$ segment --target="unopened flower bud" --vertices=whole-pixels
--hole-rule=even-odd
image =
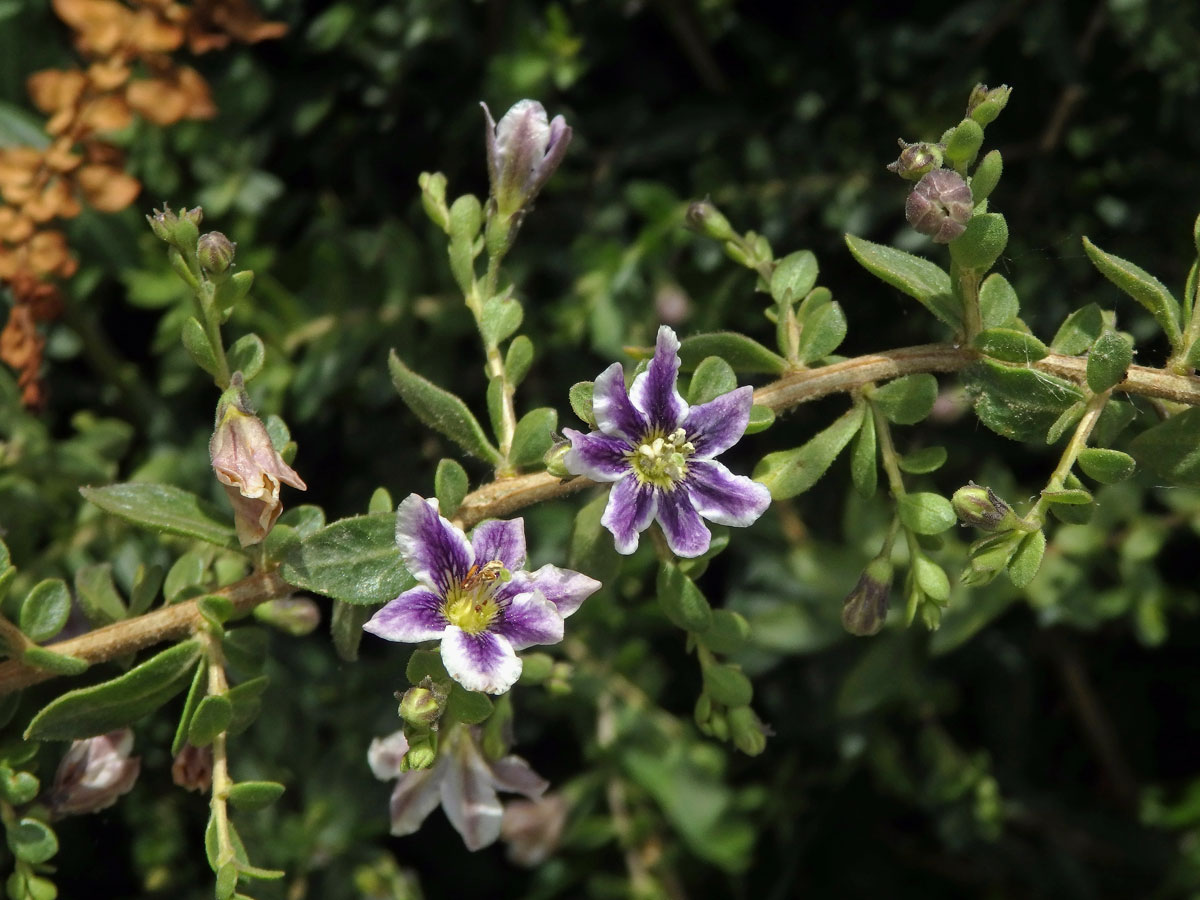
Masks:
[[[501,220],[506,223],[531,203],[549,178],[561,163],[572,136],[572,131],[561,114],[550,121],[543,106],[537,101],[525,99],[513,105],[497,123],[493,120],[487,105],[481,103],[486,117],[486,146],[492,197],[496,205],[495,209]]]
[[[435,729],[442,714],[447,697],[445,691],[439,689],[427,678],[422,686],[409,688],[402,696],[399,707],[399,715],[404,721],[417,728],[424,730]]]
[[[319,626],[321,618],[320,609],[314,601],[305,597],[296,598],[279,598],[262,603],[254,608],[254,617],[294,637],[301,637],[310,634]]]
[[[724,242],[738,237],[724,216],[708,199],[694,202],[688,208],[685,221],[688,228],[697,233],[715,240]]]
[[[966,110],[966,116],[971,118],[981,125],[990,124],[1006,106],[1012,89],[1005,84],[990,90],[985,84],[977,84],[973,89],[969,97]]]
[[[574,477],[568,470],[563,461],[564,456],[572,449],[572,442],[555,434],[555,440],[551,447],[546,453],[543,458],[548,474],[565,481]]]
[[[427,736],[411,745],[405,757],[405,764],[408,770],[427,769],[433,765],[437,757],[436,745],[433,738]]]
[[[540,865],[554,853],[560,842],[569,810],[566,799],[562,794],[552,793],[533,800],[515,800],[504,804],[501,828],[501,837],[508,845],[507,856],[513,863],[526,867],[534,867]]]
[[[133,732],[126,728],[84,740],[74,741],[58,766],[53,783],[46,797],[46,802],[55,817],[84,814],[101,810],[113,805],[120,796],[132,789],[140,771],[140,758],[129,756],[133,746]]]
[[[369,766],[377,779],[384,781],[398,777],[404,770],[404,761],[409,749],[409,743],[403,731],[399,730],[383,738],[374,738],[370,743],[367,756]]]
[[[892,575],[892,565],[886,557],[880,556],[872,560],[864,570],[857,584],[844,601],[842,613],[842,622],[846,631],[857,636],[868,636],[876,634],[882,629],[887,616]]]
[[[236,244],[228,239],[223,233],[214,231],[199,236],[197,247],[197,257],[203,269],[211,275],[219,275],[225,273],[232,263],[236,250]]]
[[[898,143],[901,148],[900,156],[885,168],[907,180],[916,181],[932,170],[942,166],[944,148],[940,145],[928,142],[908,143],[899,138]]]
[[[963,178],[952,170],[938,168],[925,174],[910,193],[906,202],[906,217],[911,226],[920,233],[930,236],[935,243],[948,243],[962,234],[973,213],[973,201],[970,189]]]
[[[1019,519],[1008,504],[989,487],[983,487],[971,483],[956,491],[952,498],[952,505],[962,523],[992,532],[1012,529],[1017,526]]]
[[[172,779],[175,784],[189,791],[207,793],[212,786],[213,758],[211,745],[203,747],[195,747],[189,743],[185,745],[175,757],[172,766]]]
[[[165,202],[162,210],[154,210],[152,215],[145,216],[154,234],[162,240],[174,246],[182,252],[187,253],[195,249],[199,233],[198,227],[203,217],[203,210],[199,207],[177,213],[172,211]]]
[[[748,706],[734,708],[729,710],[728,719],[730,730],[735,746],[745,754],[751,756],[759,755],[765,749],[769,730],[761,721],[752,708]]]
[[[217,406],[216,425],[210,444],[210,456],[215,474],[224,487],[233,507],[238,538],[243,547],[259,543],[267,536],[282,511],[282,503],[279,497],[281,482],[306,491],[306,485],[296,472],[285,463],[274,448],[264,424],[250,412],[239,372],[235,373],[230,389],[223,394]]]

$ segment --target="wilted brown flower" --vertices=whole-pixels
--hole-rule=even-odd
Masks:
[[[56,817],[85,814],[101,810],[113,805],[119,797],[132,789],[140,771],[140,757],[130,757],[134,739],[132,731],[127,728],[72,743],[57,769],[53,783],[44,800]]]

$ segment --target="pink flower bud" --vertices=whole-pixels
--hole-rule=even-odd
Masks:
[[[90,813],[112,806],[120,796],[132,789],[140,771],[140,758],[129,756],[133,746],[133,732],[127,728],[103,735],[73,742],[64,756],[56,772],[53,784],[45,800],[55,817]]]
[[[211,745],[199,749],[189,743],[184,746],[174,759],[172,765],[172,779],[175,784],[189,791],[207,793],[212,786],[213,760]]]
[[[482,104],[487,123],[486,145],[492,196],[501,219],[506,221],[529,205],[562,161],[573,132],[561,114],[550,121],[543,106],[537,101],[525,99],[513,105],[497,124],[493,119],[486,104]]]
[[[234,509],[236,527],[239,541],[243,547],[262,542],[283,510],[279,496],[281,482],[301,490],[307,490],[301,477],[285,463],[274,448],[264,424],[248,410],[244,396],[241,392],[241,378],[235,375],[234,383],[218,405],[216,427],[210,443],[210,455],[215,474],[223,485]]]
[[[961,235],[973,213],[973,199],[970,189],[963,178],[950,169],[935,169],[925,174],[910,193],[906,203],[906,217],[911,226],[920,233],[930,236],[935,243],[948,243]]]

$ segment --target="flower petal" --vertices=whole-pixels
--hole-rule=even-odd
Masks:
[[[390,831],[392,835],[401,836],[412,834],[419,830],[426,817],[442,802],[440,786],[446,766],[440,761],[430,769],[412,770],[401,774],[391,796],[389,807],[391,824]]]
[[[531,585],[541,592],[544,597],[556,606],[560,615],[565,618],[577,610],[584,600],[601,588],[602,584],[597,580],[578,572],[561,568],[551,565],[545,565],[531,574]]]
[[[399,777],[402,773],[402,762],[409,749],[409,744],[402,729],[382,738],[374,738],[369,746],[367,757],[372,772],[377,779],[384,781]]]
[[[633,553],[638,545],[640,532],[646,529],[654,518],[658,508],[657,493],[652,486],[641,484],[631,472],[613,486],[601,522],[613,535],[616,549],[619,553],[627,555]]]
[[[526,760],[518,756],[510,755],[491,763],[494,786],[497,790],[521,794],[532,800],[540,797],[549,788],[549,782],[534,771]]]
[[[503,610],[502,617],[493,624],[494,633],[506,637],[514,650],[521,650],[533,645],[559,643],[564,635],[563,618],[554,604],[536,591],[517,595]]]
[[[688,464],[688,473],[685,483],[692,504],[701,516],[719,524],[733,526],[747,526],[756,521],[771,503],[770,491],[763,485],[745,476],[734,475],[722,464],[714,461],[694,460]]]
[[[631,443],[640,439],[648,427],[645,417],[633,405],[626,389],[623,370],[620,363],[614,363],[595,379],[593,393],[593,415],[600,431],[610,436],[624,438]]]
[[[460,834],[468,850],[475,851],[489,845],[498,839],[501,825],[502,807],[493,785],[491,771],[469,735],[462,735],[448,758],[446,773],[440,785],[443,810],[453,826]]]
[[[659,327],[655,353],[646,370],[635,378],[630,389],[630,395],[633,405],[645,415],[651,427],[668,434],[676,429],[685,419],[688,413],[688,405],[676,388],[677,376],[680,365],[678,353],[680,344],[673,330],[664,325]]]
[[[522,668],[521,660],[517,657],[509,640],[502,635],[489,632],[471,635],[456,626],[448,626],[444,634],[441,646],[442,661],[451,677],[469,690],[498,694],[506,692],[519,678]]]
[[[575,475],[582,475],[596,482],[610,482],[618,480],[630,471],[631,467],[628,455],[631,449],[630,443],[624,439],[596,432],[586,434],[570,429],[564,429],[563,433],[571,442],[572,446],[563,457],[562,461],[568,472]]]
[[[513,520],[490,520],[482,523],[475,528],[471,537],[476,564],[482,565],[490,561],[500,560],[509,571],[516,571],[524,568],[526,559],[526,545],[523,518],[518,518]]]
[[[414,578],[444,597],[452,584],[460,582],[475,561],[471,547],[462,531],[440,516],[435,501],[428,501],[414,493],[401,502],[397,510],[396,541],[405,565]]]
[[[405,592],[379,609],[363,626],[363,630],[388,640],[402,642],[417,642],[439,638],[449,623],[442,611],[442,599],[425,587],[419,586]]]
[[[748,424],[753,398],[753,389],[749,386],[743,386],[718,397],[711,401],[691,408],[683,425],[687,438],[695,448],[695,458],[710,459],[730,448],[742,437]]]
[[[706,552],[710,545],[711,535],[691,501],[688,490],[681,484],[673,490],[661,492],[658,505],[657,517],[671,551],[680,557],[690,558],[698,556]]]

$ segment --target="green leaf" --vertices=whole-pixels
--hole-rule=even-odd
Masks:
[[[945,448],[940,446],[932,446],[913,451],[899,458],[898,465],[902,471],[912,474],[926,474],[936,471],[946,462],[947,452]]]
[[[1029,364],[1045,357],[1049,351],[1045,344],[1031,334],[1010,328],[992,328],[981,332],[974,338],[973,345],[984,354],[995,359],[1008,362]]]
[[[679,354],[683,371],[692,371],[705,359],[712,356],[721,356],[736,372],[778,375],[787,370],[787,361],[752,339],[736,332],[715,332],[688,337],[682,341]]]
[[[1048,430],[1065,410],[1084,397],[1078,387],[1062,379],[1026,368],[1015,368],[985,360],[968,367],[962,375],[968,394],[973,397],[976,414],[985,425],[997,433],[1015,440],[1032,442],[1043,440]]]
[[[406,665],[406,677],[412,685],[418,685],[427,677],[436,682],[444,682],[450,680],[442,662],[440,654],[437,650],[416,649],[412,652]]]
[[[1063,489],[1053,491],[1043,490],[1040,495],[1050,504],[1056,504],[1077,506],[1093,504],[1094,499],[1090,492],[1082,489]]]
[[[227,730],[233,716],[233,705],[226,695],[214,695],[204,697],[199,703],[191,720],[188,730],[188,740],[193,746],[200,747],[208,746],[220,734]]]
[[[1142,468],[1174,485],[1200,487],[1200,408],[1189,408],[1140,434],[1129,445],[1130,452]]]
[[[262,694],[270,682],[267,676],[259,676],[231,688],[226,695],[232,705],[233,716],[227,730],[228,735],[234,736],[241,733],[253,723],[260,711]]]
[[[932,375],[924,373],[900,377],[870,392],[869,401],[890,421],[897,424],[906,425],[914,424],[923,420],[929,415],[937,398],[938,384],[936,378]]]
[[[950,585],[948,577],[944,569],[924,554],[918,554],[913,558],[912,565],[913,576],[917,584],[928,598],[939,604],[944,605],[949,601],[950,591]]]
[[[467,690],[455,682],[448,697],[444,714],[447,719],[469,725],[477,724],[485,720],[491,715],[493,708],[493,703],[486,694]]]
[[[712,614],[712,623],[699,637],[704,646],[716,653],[727,655],[739,652],[750,638],[750,625],[742,615],[736,612],[724,609],[715,609]]]
[[[414,583],[402,564],[395,542],[396,515],[390,513],[347,518],[335,522],[294,546],[284,555],[279,570],[280,576],[296,587],[349,603],[376,604],[392,599]]]
[[[1080,468],[1088,477],[1102,484],[1111,484],[1126,480],[1133,475],[1136,469],[1135,460],[1128,454],[1114,450],[1102,448],[1086,448],[1080,452],[1077,461]]]
[[[464,295],[473,294],[475,281],[474,260],[477,253],[476,241],[482,222],[482,208],[479,200],[473,194],[459,196],[451,206],[448,232],[450,237],[448,250],[451,272]]]
[[[162,586],[163,570],[161,565],[147,565],[143,563],[138,565],[138,570],[133,576],[133,587],[130,591],[130,616],[139,616],[151,607],[158,595],[158,591]]]
[[[755,468],[753,478],[768,487],[774,499],[779,500],[796,496],[812,487],[825,473],[834,460],[859,430],[865,410],[864,404],[857,404],[800,448],[767,454]]]
[[[232,601],[228,597],[218,594],[209,594],[198,598],[196,602],[198,612],[210,623],[219,628],[232,617],[234,609]]]
[[[957,517],[949,500],[939,494],[928,492],[917,492],[904,495],[897,500],[897,511],[902,524],[915,533],[925,535],[933,535],[941,533],[956,523]]]
[[[128,614],[126,607],[112,580],[112,566],[106,562],[82,567],[76,572],[75,581],[76,594],[85,615],[94,627],[100,627],[124,619]]]
[[[248,781],[235,784],[229,789],[228,798],[233,805],[242,810],[251,811],[264,808],[275,802],[285,792],[285,785],[276,782],[264,781]]]
[[[1125,379],[1128,369],[1132,363],[1133,350],[1131,342],[1113,329],[1105,329],[1093,345],[1087,357],[1086,378],[1089,388],[1096,394],[1102,393]]]
[[[65,583],[60,579],[47,579],[40,582],[29,592],[20,608],[19,625],[21,629],[30,640],[40,644],[57,634],[65,625],[71,609],[71,596]]]
[[[1003,163],[1001,155],[998,150],[993,149],[982,158],[976,167],[970,182],[971,193],[976,206],[988,198],[994,190],[1000,180],[1003,170]]]
[[[852,235],[846,235],[846,242],[852,255],[867,270],[886,283],[917,300],[942,322],[957,331],[962,329],[962,312],[960,302],[953,294],[949,275],[934,263],[900,250],[874,243]]]
[[[438,500],[441,514],[451,519],[457,512],[469,490],[469,479],[466,470],[456,460],[445,458],[440,460],[436,469],[434,481],[435,496]]]
[[[1103,312],[1097,304],[1091,303],[1072,312],[1060,327],[1051,344],[1051,349],[1058,353],[1070,356],[1080,355],[1089,349],[1104,329],[1104,319]]]
[[[1043,531],[1039,530],[1031,533],[1022,539],[1008,566],[1008,574],[1013,585],[1019,589],[1023,589],[1029,585],[1037,574],[1046,546],[1046,539]]]
[[[593,409],[593,403],[594,383],[590,381],[575,383],[569,390],[569,402],[573,411],[579,419],[595,429],[596,426]]]
[[[7,845],[15,857],[27,864],[38,865],[46,862],[58,852],[58,842],[54,831],[42,821],[27,817],[7,826],[6,832]]]
[[[479,423],[460,398],[428,381],[405,366],[393,350],[390,354],[388,363],[394,384],[406,404],[424,424],[440,432],[456,443],[465,451],[483,460],[494,464],[500,461],[499,451],[491,445]]]
[[[351,662],[357,661],[358,649],[363,633],[362,627],[375,611],[369,606],[350,604],[340,601],[334,601],[330,622],[330,628],[335,650],[340,659]]]
[[[229,349],[227,355],[229,368],[231,372],[241,371],[246,382],[251,381],[262,369],[265,359],[265,347],[261,338],[256,333],[249,333],[236,340]]]
[[[519,335],[513,339],[508,348],[505,356],[504,367],[507,380],[515,388],[523,381],[532,363],[534,355],[534,347],[532,342],[526,335]]]
[[[751,683],[738,666],[727,664],[712,664],[704,667],[702,675],[705,691],[715,702],[728,707],[739,707],[749,705],[753,696],[753,688]]]
[[[181,340],[186,351],[193,361],[203,370],[210,375],[216,377],[220,371],[216,353],[201,323],[194,317],[189,317],[184,321],[181,331]]]
[[[516,426],[509,455],[509,459],[512,464],[523,467],[540,463],[554,441],[554,435],[557,425],[557,411],[549,406],[532,410],[521,417]]]
[[[227,548],[237,548],[233,527],[227,523],[229,516],[220,514],[211,506],[193,494],[171,486],[147,483],[132,482],[101,487],[81,487],[80,492],[88,501],[109,513],[134,524],[155,531],[196,539]]]
[[[368,504],[367,514],[381,514],[390,512],[395,509],[396,504],[393,501],[390,493],[385,487],[379,487],[373,492]],[[317,530],[325,524],[322,520],[313,531]],[[305,537],[310,536],[311,533],[303,535]]]
[[[196,667],[185,701],[171,746],[171,753],[173,757],[182,750],[187,740],[189,727],[193,716],[199,703],[205,697],[207,680],[207,665],[203,658]]]
[[[1164,284],[1141,268],[1128,261],[1105,252],[1084,236],[1083,243],[1085,251],[1095,266],[1106,278],[1150,312],[1164,332],[1172,348],[1179,351],[1182,338],[1179,320],[1180,312],[1179,303]]]
[[[89,663],[82,659],[69,655],[55,652],[43,647],[30,646],[25,649],[21,656],[21,660],[25,665],[44,670],[60,675],[71,676],[81,674],[88,669]]]
[[[621,558],[615,549],[611,533],[600,523],[607,504],[609,492],[605,490],[583,506],[576,515],[571,535],[568,557],[570,568],[587,574],[603,583],[610,583],[621,569]]]
[[[798,346],[799,356],[802,362],[807,365],[825,357],[837,349],[846,336],[847,330],[846,317],[839,303],[833,302],[819,306],[804,318]]]
[[[1019,301],[1016,292],[1005,277],[997,273],[991,273],[983,282],[979,290],[979,301],[982,323],[985,329],[1010,326],[1019,314]]]
[[[1050,445],[1057,443],[1059,439],[1081,419],[1087,407],[1086,401],[1081,400],[1068,407],[1050,427],[1047,432],[1046,443]]]
[[[774,411],[769,407],[757,405],[752,405],[745,435],[752,435],[764,431],[774,424],[776,417]]]
[[[673,624],[682,629],[695,632],[704,632],[712,625],[713,611],[703,594],[690,578],[683,574],[677,566],[670,563],[662,563],[659,567],[656,582],[657,596],[662,609]]]
[[[803,250],[789,254],[776,263],[770,282],[770,294],[780,304],[787,304],[804,297],[815,285],[818,272],[818,264],[815,256],[811,251]]]
[[[158,708],[185,687],[202,652],[199,642],[192,638],[161,652],[113,680],[68,692],[50,703],[35,716],[24,735],[26,739],[47,740],[74,740],[99,735],[125,726]]]
[[[204,554],[194,551],[188,551],[180,556],[168,571],[163,584],[164,599],[170,604],[192,596],[202,590],[209,564],[209,558]]]
[[[975,158],[982,144],[984,135],[982,126],[972,118],[964,118],[951,132],[945,142],[945,158],[948,162],[959,165],[968,164]]]
[[[28,772],[21,771],[13,773],[9,768],[5,767],[0,770],[0,796],[6,801],[15,805],[22,805],[31,801],[36,797],[41,787],[40,782],[35,776]]]
[[[861,496],[868,499],[874,496],[877,488],[878,474],[876,436],[874,417],[870,415],[865,415],[855,439],[851,457],[851,471],[852,481]]]
[[[732,367],[720,357],[714,356],[705,359],[697,366],[689,384],[687,399],[690,405],[698,405],[708,402],[737,388],[737,377]]]
[[[523,320],[523,308],[519,301],[506,297],[496,296],[487,300],[483,305],[480,326],[480,332],[488,346],[496,346],[518,330]]]
[[[961,269],[977,272],[984,272],[990,269],[1005,249],[1008,239],[1008,228],[1004,216],[994,213],[981,213],[973,216],[969,221],[963,234],[949,243],[951,259]]]

